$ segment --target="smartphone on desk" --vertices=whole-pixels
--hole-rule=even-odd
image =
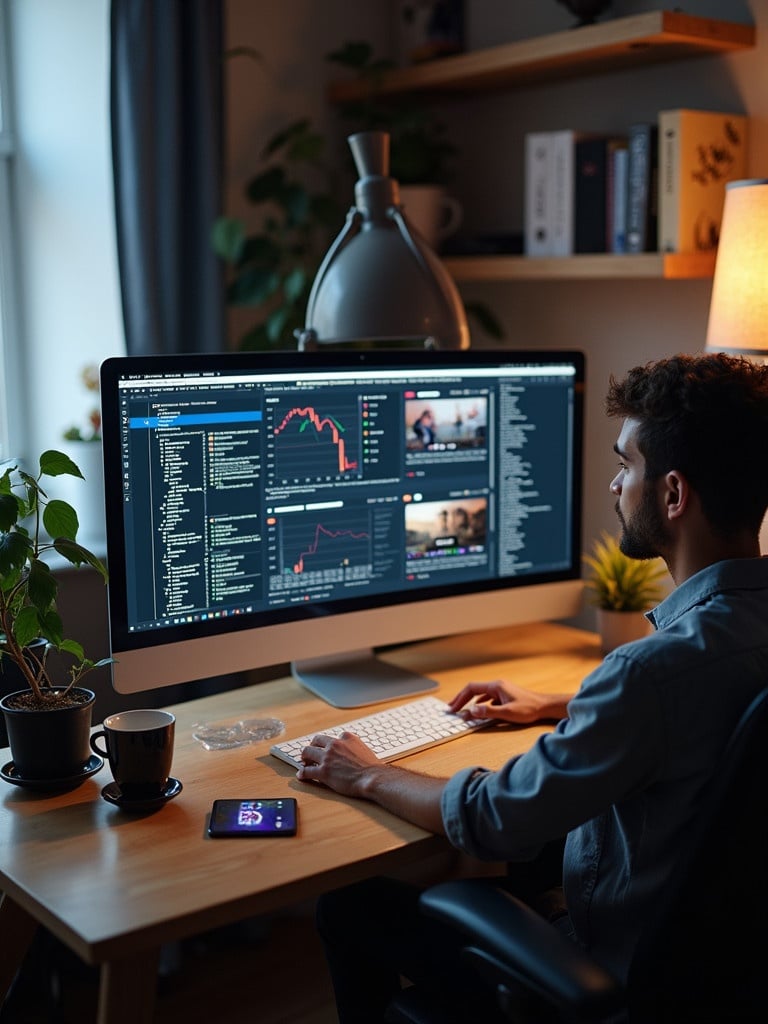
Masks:
[[[297,801],[293,798],[262,798],[249,800],[229,799],[219,799],[214,801],[210,817],[208,832],[211,837],[230,837],[253,836],[259,837],[294,836],[297,831]]]

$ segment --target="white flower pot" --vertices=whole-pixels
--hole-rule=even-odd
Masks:
[[[606,654],[623,644],[645,637],[650,633],[652,628],[650,623],[642,612],[617,611],[597,608],[597,625],[601,640],[602,654]]]

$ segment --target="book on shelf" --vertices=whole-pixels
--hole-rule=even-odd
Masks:
[[[718,243],[727,182],[745,177],[747,172],[746,154],[748,125],[747,116],[726,113],[688,109],[661,110],[658,117],[659,155],[659,250],[666,252],[691,252],[715,249]]]
[[[533,132],[526,134],[524,144],[525,156],[524,179],[524,251],[527,256],[536,257],[552,255],[550,234],[552,217],[550,209],[552,188],[551,177],[551,132]]]
[[[657,172],[658,129],[656,123],[640,122],[630,126],[628,136],[627,253],[638,253],[657,250],[658,201]]]
[[[623,254],[627,252],[627,208],[628,186],[628,148],[626,140],[618,141],[611,149],[608,173],[608,188],[606,200],[607,216],[607,248],[610,253]]]
[[[551,238],[552,256],[567,257],[574,253],[575,213],[575,146],[582,133],[567,129],[551,132],[552,199],[550,208],[552,217]]]
[[[576,155],[580,142],[592,137],[576,130],[565,129],[526,134],[525,145],[526,158],[525,171],[525,254],[531,256],[566,257],[574,254],[577,210],[576,183]]]
[[[613,179],[613,154],[625,145],[625,139],[611,136],[590,136],[578,139],[575,144],[575,167],[574,200],[575,206],[574,251],[578,253],[599,253],[611,251],[611,237],[613,221],[614,184]]]
[[[575,206],[574,251],[578,253],[592,253],[605,251],[606,225],[606,203],[607,161],[606,138],[595,137],[577,140],[575,147],[575,163],[574,194]]]

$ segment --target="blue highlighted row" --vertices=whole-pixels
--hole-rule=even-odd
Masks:
[[[129,424],[129,429],[154,429],[167,427],[230,424],[248,422],[260,422],[263,418],[260,410],[233,412],[206,412],[145,417],[130,417]]]

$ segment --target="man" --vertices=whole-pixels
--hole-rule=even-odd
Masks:
[[[662,556],[677,587],[649,616],[656,632],[611,653],[585,680],[574,699],[544,697],[503,682],[469,684],[452,700],[452,708],[474,716],[523,723],[556,717],[560,723],[528,752],[493,772],[473,766],[446,780],[423,777],[398,766],[381,764],[356,736],[316,737],[305,750],[298,777],[371,802],[447,838],[469,855],[492,860],[525,861],[558,837],[567,836],[562,866],[564,904],[558,924],[619,978],[626,979],[634,949],[658,893],[685,849],[689,828],[721,753],[742,712],[768,681],[768,561],[759,558],[759,529],[768,504],[768,367],[715,353],[699,357],[679,356],[631,370],[623,382],[612,380],[607,398],[607,414],[623,419],[618,439],[619,471],[610,485],[622,531],[620,545],[625,554],[641,559]],[[318,918],[329,955],[341,1022],[378,1020],[399,971],[450,981],[459,977],[436,926],[419,948],[440,951],[431,964],[408,944],[417,915],[408,916],[415,897],[384,881],[367,885],[369,898],[378,902],[372,919],[358,889],[328,896]]]

